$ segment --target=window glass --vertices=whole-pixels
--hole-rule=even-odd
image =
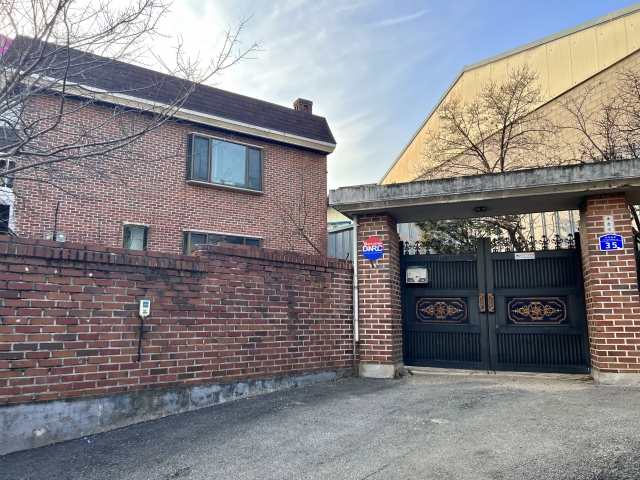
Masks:
[[[248,166],[248,187],[253,189],[260,190],[261,188],[261,151],[256,149],[249,149]]]
[[[183,255],[187,255],[189,254],[188,249],[190,233],[188,232],[183,232],[183,236],[182,253]]]
[[[208,180],[209,143],[209,139],[201,137],[194,137],[194,145],[192,178],[197,179]]]
[[[187,255],[191,254],[194,246],[198,244],[221,245],[219,244],[226,243],[239,245],[260,246],[260,239],[248,238],[239,236],[216,234],[211,234],[188,232],[184,232],[183,254]],[[187,244],[190,247],[187,249]]]
[[[246,147],[242,145],[227,142],[212,140],[212,158],[211,181],[217,183],[234,186],[238,186],[242,187],[246,186],[245,182],[246,166]]]
[[[208,244],[213,245],[218,245],[223,242],[222,241],[223,236],[219,235],[210,235],[212,234],[208,235]]]
[[[14,173],[5,176],[0,176],[0,181],[0,187],[13,188],[13,183]],[[6,171],[8,169],[16,167],[14,162],[9,162],[9,164],[3,159],[0,163],[0,175],[1,175],[2,171]]]
[[[11,206],[5,205],[0,205],[0,234],[5,235],[9,234],[10,207]]]
[[[209,244],[214,245],[218,245],[222,243],[240,244],[240,245],[244,244],[244,238],[242,237],[228,236],[224,235],[210,234],[209,237]]]
[[[125,225],[123,231],[123,247],[128,249],[135,250],[146,250],[147,246],[147,227],[130,225]]]
[[[207,235],[205,234],[200,234],[192,233],[190,236],[189,251],[186,253],[190,254],[195,246],[195,245],[204,244],[208,243],[207,242]]]
[[[188,158],[187,165],[187,180],[202,180],[210,183],[257,190],[262,190],[262,150],[248,147],[248,146],[207,137],[190,134],[187,151]]]

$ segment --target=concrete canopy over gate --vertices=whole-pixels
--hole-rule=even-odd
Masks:
[[[591,370],[595,379],[603,383],[640,384],[640,306],[633,234],[627,205],[640,204],[640,159],[525,170],[495,174],[422,181],[387,185],[363,185],[332,190],[329,194],[329,206],[358,221],[358,247],[366,237],[377,236],[384,243],[385,253],[374,269],[358,250],[358,281],[360,330],[360,371],[362,375],[393,376],[402,371],[402,324],[400,303],[399,246],[396,224],[429,220],[453,219],[580,209],[580,236],[591,359]],[[598,237],[604,234],[604,215],[613,215],[616,233],[624,237],[624,249],[615,251],[599,251]]]
[[[498,174],[481,175],[384,185],[373,184],[342,188],[329,192],[329,206],[348,216],[385,212],[393,216],[399,224],[429,220],[454,219],[477,217],[476,207],[488,207],[484,215],[519,214],[578,209],[586,195],[608,194],[613,192],[626,194],[629,204],[640,204],[640,160],[635,159],[608,163],[604,162],[569,166],[522,170]]]

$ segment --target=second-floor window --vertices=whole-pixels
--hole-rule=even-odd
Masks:
[[[194,134],[190,134],[188,141],[187,179],[225,186],[262,191],[262,153],[261,149],[249,146]]]

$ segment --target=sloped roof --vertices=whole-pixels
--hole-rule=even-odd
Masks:
[[[58,74],[66,67],[67,53],[72,60],[68,78],[72,81],[87,87],[103,90],[112,94],[120,94],[156,103],[170,104],[186,92],[192,84],[177,78],[135,65],[75,50],[68,51],[51,45],[50,49],[58,48],[54,58],[49,59],[52,74]],[[184,109],[305,138],[336,145],[336,142],[325,118],[257,99],[241,95],[206,85],[198,84],[183,105]],[[9,60],[34,41],[30,38],[18,36],[14,39],[5,56]]]
[[[463,68],[441,97],[381,179],[380,184],[411,181],[409,177],[409,168],[413,158],[417,156],[421,136],[435,120],[434,115],[441,103],[453,93],[460,94],[464,100],[472,100],[478,86],[490,79],[495,81],[505,76],[508,70],[526,63],[532,65],[540,75],[540,83],[547,95],[547,102],[554,99],[636,51],[640,49],[640,2],[625,8],[489,58]]]

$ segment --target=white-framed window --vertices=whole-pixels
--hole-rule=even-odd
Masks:
[[[229,141],[197,134],[189,134],[188,141],[187,164],[187,180],[201,182],[228,187],[258,191],[262,191],[263,168],[262,163],[262,149],[258,147]]]

